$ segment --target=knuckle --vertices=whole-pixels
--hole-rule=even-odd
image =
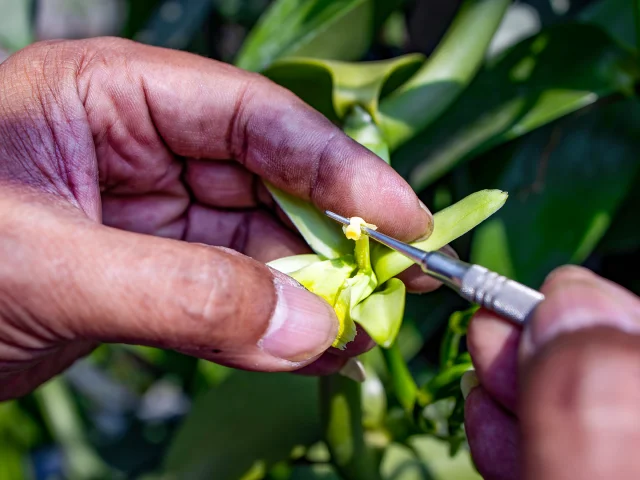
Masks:
[[[248,342],[257,342],[264,330],[269,319],[268,308],[264,308],[262,296],[265,287],[272,285],[268,278],[253,262],[236,252],[231,253],[226,249],[201,245],[201,255],[192,255],[188,265],[180,265],[177,270],[181,273],[174,283],[172,290],[176,293],[178,304],[178,315],[183,321],[191,324],[201,335],[199,343],[215,346],[224,350]]]

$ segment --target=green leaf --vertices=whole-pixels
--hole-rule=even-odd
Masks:
[[[303,254],[288,257],[284,257],[267,263],[267,265],[285,274],[289,274],[312,264],[313,263],[322,261],[320,256],[313,254]]]
[[[392,151],[403,144],[436,119],[449,107],[468,85],[476,74],[484,59],[485,54],[511,0],[465,0],[448,31],[435,52],[418,72],[406,83],[381,102],[379,114],[374,118],[381,127]]]
[[[353,252],[353,244],[346,238],[338,224],[331,220],[312,204],[283,191],[265,182],[266,186],[278,204],[296,227],[307,243],[316,253],[325,259],[334,259]]]
[[[352,317],[355,322],[362,326],[376,343],[384,348],[388,348],[395,342],[402,323],[406,292],[405,286],[400,280],[392,278],[383,285],[383,289],[373,293],[353,309]]]
[[[471,259],[501,273],[506,262],[490,262],[499,255],[508,257],[509,272],[515,279],[536,287],[552,269],[566,263],[581,263],[591,252],[607,229],[612,218],[632,187],[640,166],[640,103],[636,98],[575,114],[554,125],[546,127],[520,140],[515,149],[510,149],[511,160],[499,183],[501,187],[509,189],[513,200],[493,218],[491,222],[480,227],[474,240]],[[502,238],[499,244],[487,241],[486,229],[498,229],[498,223]],[[486,251],[502,249],[496,256]]]
[[[637,221],[638,213],[640,209],[640,188],[632,188],[619,209],[616,214],[612,224],[598,246],[598,252],[606,254],[617,253],[631,253],[640,250],[640,222]],[[633,181],[633,185],[640,185],[640,175]]]
[[[134,38],[136,34],[140,31],[149,20],[156,9],[160,4],[164,3],[164,0],[137,0],[127,2],[126,23],[122,30],[122,36],[128,38]]]
[[[275,62],[262,73],[275,82],[289,89],[306,102],[332,120],[342,120],[356,104],[365,108],[371,116],[377,114],[379,98],[386,92],[392,91],[412,76],[418,69],[424,60],[421,54],[412,54],[388,60],[355,63],[309,58],[287,58]]]
[[[434,215],[434,230],[431,236],[423,241],[413,243],[414,246],[426,251],[434,251],[441,248],[478,225],[502,207],[508,198],[507,193],[499,190],[483,190],[470,195]],[[411,266],[413,262],[401,254],[380,245],[376,245],[372,252],[372,264],[379,283],[385,282]]]
[[[11,51],[16,51],[21,49],[34,42],[34,33],[32,27],[32,18],[33,0],[0,0],[0,12],[3,12],[0,16],[0,48],[3,47]]]
[[[448,453],[448,444],[426,435],[421,435],[412,438],[409,443],[414,451],[423,463],[427,465],[431,472],[433,480],[447,480],[451,479],[462,480],[481,480],[481,477],[475,469],[470,456],[468,450],[462,450],[452,459]]]
[[[361,107],[356,105],[349,115],[346,118],[343,129],[346,134],[381,158],[388,164],[390,164],[390,154],[387,143],[384,139],[380,130],[374,122],[372,117]]]
[[[509,239],[505,224],[500,218],[492,218],[483,224],[481,228],[477,229],[474,233],[472,245],[471,257],[476,264],[483,265],[491,265],[494,270],[499,272],[508,278],[515,278],[515,269],[512,263],[512,259],[509,248]],[[486,248],[485,245],[491,245],[493,248]]]
[[[371,43],[374,8],[372,0],[276,0],[261,18],[244,43],[235,63],[242,68],[254,71],[262,71],[278,58],[294,56],[303,56],[343,60],[357,60],[364,54]]]
[[[601,0],[588,5],[577,15],[577,19],[582,22],[598,26],[607,32],[610,36],[632,48],[637,48],[636,39],[635,11],[637,11],[637,2],[634,0]]]
[[[454,105],[435,125],[407,144],[393,156],[392,163],[417,191],[425,188],[460,162],[503,142],[520,136],[560,117],[594,103],[600,98],[616,92],[632,93],[634,81],[638,78],[638,69],[632,54],[619,46],[599,28],[581,24],[563,24],[548,29],[516,45],[480,74]]]
[[[287,457],[296,445],[310,445],[321,438],[317,400],[319,392],[316,379],[290,374],[270,374],[236,371],[223,384],[197,399],[184,423],[178,432],[164,461],[164,470],[174,478],[189,479],[238,480],[255,465],[261,465],[265,468]]]
[[[39,427],[33,418],[22,409],[17,400],[0,402],[0,441],[6,441],[11,444],[17,449],[25,452],[30,448],[34,447],[40,435]]]

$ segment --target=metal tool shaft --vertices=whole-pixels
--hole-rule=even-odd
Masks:
[[[362,231],[375,240],[404,255],[419,265],[426,274],[439,280],[470,302],[475,303],[519,325],[524,324],[538,304],[544,300],[544,295],[537,291],[489,270],[479,265],[469,264],[439,252],[427,252],[412,246],[376,231],[363,226]],[[345,225],[350,223],[348,219],[332,212],[326,212],[327,216]]]

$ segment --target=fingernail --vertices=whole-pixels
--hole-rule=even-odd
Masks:
[[[427,207],[423,202],[419,200],[419,204],[420,208],[424,210],[428,214],[429,220],[427,227],[427,229],[421,237],[415,240],[416,242],[423,241],[430,237],[433,232],[434,228],[433,215]]]
[[[464,400],[466,400],[471,391],[475,388],[480,385],[479,380],[475,371],[476,370],[469,370],[462,375],[460,382],[460,386],[461,390]]]
[[[366,378],[366,373],[362,362],[354,358],[350,358],[347,362],[342,368],[339,372],[343,376],[359,383],[365,382]]]
[[[459,259],[459,256],[455,250],[449,245],[445,245],[445,246],[438,250],[442,253],[456,259]]]
[[[277,276],[274,282],[277,293],[277,303],[268,329],[258,344],[266,353],[278,358],[293,362],[301,362],[314,358],[330,347],[338,334],[338,320],[331,306],[320,297],[289,282],[283,282]]]

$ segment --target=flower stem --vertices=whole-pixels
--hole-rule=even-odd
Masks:
[[[320,398],[321,402],[320,411],[324,438],[332,457],[332,462],[341,475],[347,480],[380,480],[379,467],[380,459],[375,449],[368,446],[365,441],[365,433],[362,420],[362,393],[360,384],[340,375],[337,374],[320,378]]]
[[[355,257],[358,268],[359,271],[366,272],[370,272],[372,268],[370,258],[370,248],[369,239],[367,235],[362,235],[361,238],[355,241]]]

